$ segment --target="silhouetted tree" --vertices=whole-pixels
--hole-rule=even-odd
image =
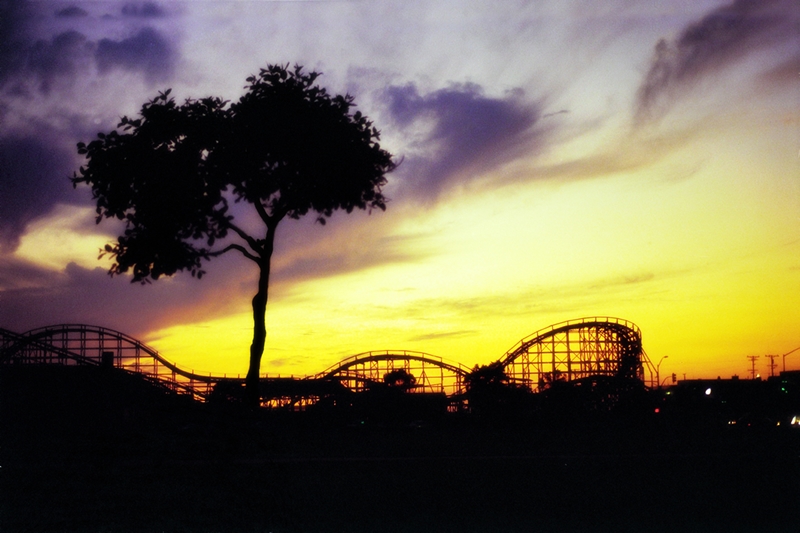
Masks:
[[[538,387],[540,391],[546,390],[558,385],[566,383],[566,378],[560,370],[555,369],[551,372],[541,374],[538,383]]]
[[[470,373],[465,376],[465,383],[468,390],[491,388],[508,385],[511,380],[506,373],[504,368],[500,362],[496,361],[487,365],[480,366],[476,365]]]
[[[517,409],[524,408],[530,398],[529,390],[521,385],[514,383],[506,373],[504,367],[497,361],[483,366],[475,366],[471,372],[465,376],[466,393],[470,408],[474,412],[481,414],[508,414]]]
[[[397,369],[386,373],[384,376],[384,383],[392,388],[404,391],[408,391],[416,386],[416,378],[404,369]]]
[[[246,93],[233,105],[214,96],[177,105],[168,90],[143,105],[138,118],[123,117],[115,130],[87,144],[78,143],[78,152],[88,160],[72,178],[73,185],[90,185],[97,207],[97,223],[106,217],[125,221],[125,231],[101,253],[113,256],[110,275],[132,272],[134,281],[143,283],[186,270],[199,279],[204,273],[201,262],[229,252],[237,252],[257,265],[261,273],[252,303],[254,326],[246,384],[248,403],[257,404],[259,371],[266,335],[265,317],[274,238],[278,223],[286,217],[297,219],[313,210],[321,224],[336,210],[386,208],[386,199],[380,191],[394,165],[391,154],[379,147],[379,132],[361,112],[352,113],[353,96],[332,95],[314,83],[319,72],[304,73],[301,67],[271,65],[247,79]],[[228,211],[230,201],[250,203],[264,226],[258,232],[247,232]]]

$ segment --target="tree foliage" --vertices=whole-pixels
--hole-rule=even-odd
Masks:
[[[96,203],[97,223],[106,217],[125,221],[125,229],[114,244],[106,245],[104,252],[112,255],[115,261],[110,270],[111,275],[132,271],[134,281],[144,282],[187,269],[195,276],[202,276],[201,261],[211,258],[214,242],[226,236],[232,222],[224,194],[226,187],[210,170],[207,157],[218,143],[215,132],[230,115],[223,101],[215,98],[187,102],[178,107],[168,90],[143,106],[139,119],[123,117],[118,126],[123,132],[98,133],[98,138],[88,144],[78,143],[78,153],[86,155],[88,162],[72,178],[74,186],[84,183],[90,186]]]
[[[497,415],[502,413],[511,414],[517,409],[525,407],[531,398],[527,388],[519,384],[513,382],[506,372],[500,361],[481,366],[475,366],[473,370],[465,376],[465,382],[470,409],[477,414],[486,414]]]
[[[179,106],[167,90],[143,105],[138,119],[122,118],[118,126],[123,132],[100,133],[94,142],[78,144],[78,151],[89,160],[72,178],[73,184],[89,184],[97,204],[97,222],[107,217],[124,220],[127,228],[116,244],[106,248],[116,261],[110,272],[115,275],[133,270],[134,281],[144,281],[186,270],[200,276],[202,261],[220,253],[212,246],[234,230],[247,246],[238,250],[253,260],[264,251],[257,238],[246,237],[228,214],[228,199],[224,193],[230,189],[235,200],[251,202],[265,223],[276,223],[285,217],[298,218],[313,210],[322,224],[336,209],[386,209],[386,200],[381,192],[385,174],[394,167],[390,154],[379,147],[379,132],[362,113],[349,114],[354,105],[352,95],[331,96],[325,89],[313,84],[320,74],[274,64],[247,79],[247,92],[232,106],[219,98],[192,99]]]
[[[360,111],[351,112],[355,105],[352,95],[332,95],[315,83],[320,73],[303,71],[302,66],[271,65],[247,79],[244,95],[234,104],[214,96],[177,104],[168,89],[143,105],[137,118],[122,117],[117,129],[88,143],[78,143],[78,153],[85,155],[87,162],[72,177],[73,186],[88,185],[96,202],[97,222],[110,218],[125,221],[125,231],[101,253],[113,257],[110,275],[132,272],[132,281],[144,283],[185,271],[202,278],[204,262],[223,253],[237,252],[258,265],[260,274],[257,292],[253,300],[254,336],[248,374],[248,391],[257,390],[258,371],[266,330],[264,324],[273,241],[278,223],[286,217],[297,219],[311,212],[321,224],[337,210],[386,209],[386,200],[381,189],[394,165],[391,154],[379,146],[380,133]],[[229,212],[229,201],[250,203],[264,225],[261,232],[247,233]]]
[[[388,387],[403,391],[408,391],[416,387],[416,377],[414,376],[404,369],[395,369],[385,374],[383,378],[385,383]]]

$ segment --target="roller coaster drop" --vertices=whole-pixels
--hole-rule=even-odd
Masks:
[[[654,369],[642,348],[640,329],[631,323],[617,318],[591,317],[555,324],[523,339],[497,361],[510,382],[539,393],[555,381],[571,382],[600,377],[632,379],[654,386]],[[234,390],[245,381],[238,376],[200,374],[183,369],[163,357],[155,350],[124,333],[96,326],[66,324],[35,329],[19,334],[0,328],[0,364],[35,364],[88,365],[112,367],[139,374],[157,385],[179,393],[189,394],[199,400],[207,400],[215,391]],[[470,369],[458,363],[451,363],[430,354],[408,351],[374,351],[351,356],[322,372],[301,379],[274,377],[262,377],[262,405],[269,407],[285,407],[301,409],[333,394],[344,391],[361,392],[382,383],[391,372],[400,372],[414,381],[408,385],[411,393],[440,394],[452,399],[464,396]]]

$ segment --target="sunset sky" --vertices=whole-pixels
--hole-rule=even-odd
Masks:
[[[590,316],[617,316],[639,325],[648,357],[682,378],[748,376],[751,355],[759,355],[758,373],[769,375],[767,354],[783,354],[800,346],[800,4],[795,0],[686,1],[484,1],[452,0],[93,2],[7,0],[0,3],[0,327],[19,332],[51,324],[83,323],[114,328],[142,340],[187,370],[244,374],[252,331],[250,308],[257,271],[239,255],[209,261],[202,281],[185,273],[144,286],[107,274],[109,262],[97,259],[98,249],[115,238],[120,228],[107,221],[97,225],[88,188],[73,189],[68,178],[83,162],[74,145],[114,128],[122,115],[135,115],[144,102],[169,87],[178,100],[212,95],[237,100],[248,76],[270,63],[298,63],[323,73],[318,82],[334,93],[349,92],[382,133],[382,145],[402,161],[383,192],[391,199],[386,212],[336,214],[325,227],[308,218],[283,222],[278,230],[263,372],[310,375],[358,352],[388,349],[419,350],[472,366],[497,360],[521,338],[553,323]],[[786,358],[787,369],[800,369],[799,350]]]

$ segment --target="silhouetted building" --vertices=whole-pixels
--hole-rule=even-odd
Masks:
[[[800,372],[782,372],[779,376],[766,379],[740,379],[736,375],[729,379],[701,379],[680,381],[675,385],[660,391],[660,400],[657,408],[660,415],[674,423],[691,425],[695,424],[746,427],[765,427],[786,425],[790,424],[793,417],[800,415]]]

